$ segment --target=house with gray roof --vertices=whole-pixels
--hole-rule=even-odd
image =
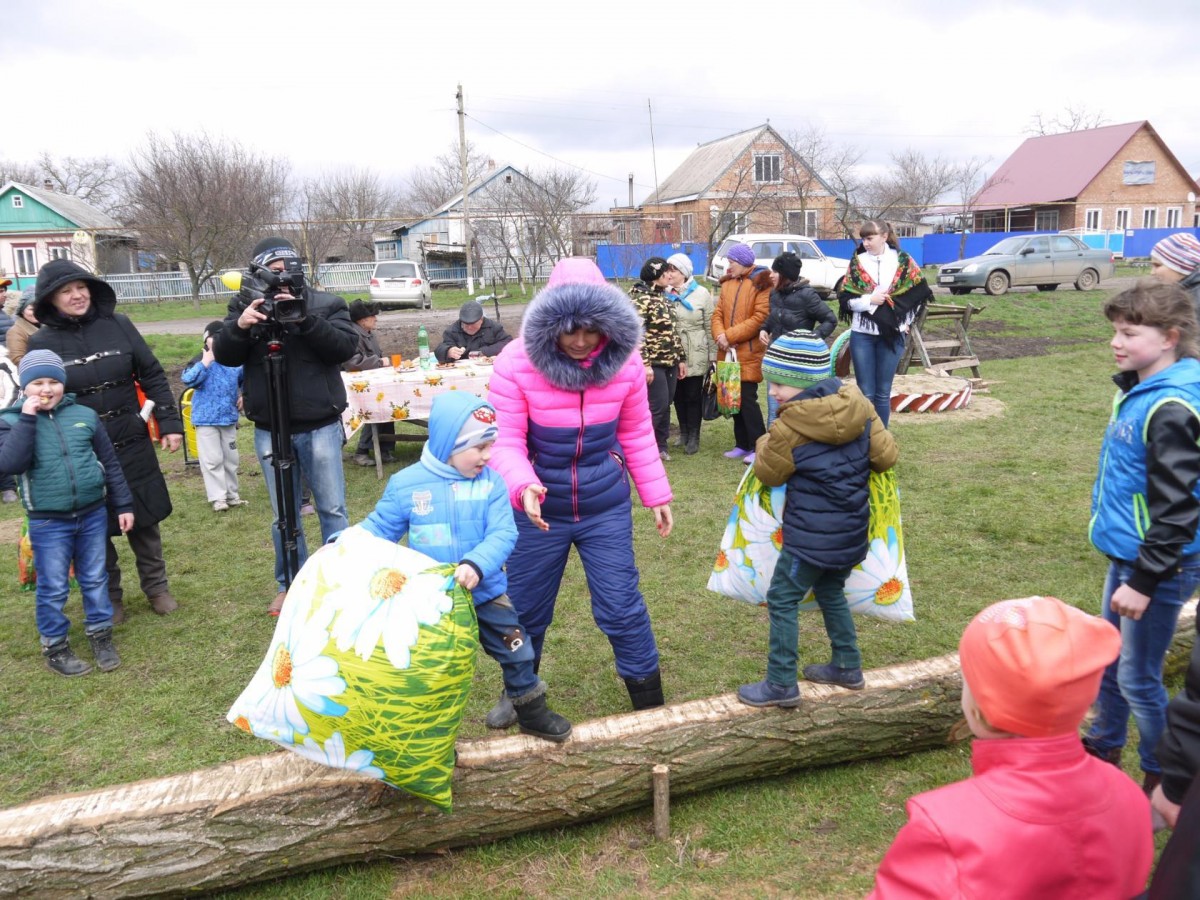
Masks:
[[[1139,229],[1196,227],[1196,201],[1200,188],[1147,120],[1029,138],[994,172],[970,203],[975,231],[1125,231]]]
[[[0,189],[0,275],[12,279],[19,288],[34,286],[39,267],[49,260],[59,258],[71,259],[86,268],[99,274],[115,274],[133,272],[136,261],[136,234],[105,212],[74,196],[56,191],[48,181],[41,188],[9,180]]]

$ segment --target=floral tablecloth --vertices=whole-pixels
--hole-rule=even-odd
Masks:
[[[416,368],[396,370],[391,367],[343,374],[349,403],[341,418],[348,438],[366,424],[413,420],[424,421],[428,419],[434,397],[439,393],[452,390],[467,391],[481,398],[486,398],[493,366],[468,360],[452,366],[423,370]]]

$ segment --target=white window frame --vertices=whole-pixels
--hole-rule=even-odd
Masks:
[[[22,195],[14,194],[11,199],[12,201],[12,208],[17,209],[24,209],[24,199]]]
[[[695,240],[695,227],[694,225],[695,217],[694,213],[682,213],[680,216],[680,240],[684,242],[691,242]]]
[[[1084,227],[1086,231],[1098,231],[1102,230],[1103,212],[1102,208],[1085,208],[1085,222]]]
[[[1181,227],[1182,219],[1182,207],[1168,207],[1165,211],[1165,228],[1177,228]]]
[[[627,227],[625,222],[617,222],[615,230],[615,242],[618,244],[624,244],[628,243],[627,238]]]
[[[14,269],[20,276],[37,275],[37,258],[36,245],[31,244],[27,245],[13,245],[14,261]]]
[[[785,214],[785,231],[789,234],[798,234],[812,238],[817,238],[818,211],[813,209],[787,210]],[[793,224],[794,218],[803,216],[803,222],[798,229]]]
[[[1157,207],[1144,207],[1143,211],[1142,228],[1149,229],[1157,228]]]
[[[70,245],[66,244],[51,244],[47,246],[48,258],[50,260],[61,259],[72,260]]]
[[[1131,212],[1131,208],[1119,208],[1114,211],[1114,230],[1123,232],[1130,230]]]
[[[776,152],[754,153],[754,183],[761,184],[776,184],[782,182],[782,174],[783,154]],[[769,177],[761,177],[763,166],[763,161],[774,160],[774,163],[766,163],[766,168],[773,171],[765,172]]]
[[[747,213],[744,211],[736,211],[728,210],[728,211],[716,213],[713,217],[717,223],[716,233],[724,235],[744,233],[748,231],[747,224]],[[732,218],[732,227],[726,231],[722,224],[730,218]]]

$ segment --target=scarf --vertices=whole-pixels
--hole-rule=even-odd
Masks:
[[[684,306],[688,311],[694,311],[692,304],[687,301],[687,297],[696,290],[697,285],[694,279],[689,279],[685,285],[681,293],[677,294],[673,292],[667,295],[673,302],[677,302]]]
[[[920,270],[910,255],[901,250],[898,254],[899,266],[889,288],[889,300],[875,310],[873,319],[882,337],[894,336],[907,331],[923,306],[931,298],[932,293]],[[875,292],[877,285],[858,260],[857,254],[852,258],[842,286],[839,312],[843,321],[849,321],[853,314],[848,305],[849,298],[867,296]]]

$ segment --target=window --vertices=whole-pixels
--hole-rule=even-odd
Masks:
[[[916,237],[916,227],[911,224],[896,224],[895,227],[896,238],[912,237]]]
[[[1085,229],[1089,231],[1099,231],[1101,228],[1102,214],[1102,209],[1092,208],[1085,211]]]
[[[1082,249],[1078,243],[1072,238],[1068,236],[1059,235],[1053,237],[1052,242],[1053,250],[1058,253],[1074,253]]]
[[[1142,228],[1157,228],[1157,208],[1144,208],[1143,213],[1143,217]]]
[[[759,183],[777,183],[781,181],[781,156],[777,154],[756,154],[754,158],[755,166],[755,173],[754,182]]]
[[[16,269],[19,275],[35,275],[37,271],[36,253],[33,245],[27,246],[18,246],[14,247],[15,260]]]
[[[694,240],[694,213],[685,213],[680,215],[680,240],[686,242],[690,242]]]
[[[1125,231],[1130,229],[1130,209],[1124,208],[1115,210],[1115,229],[1119,231]]]
[[[1034,254],[1048,254],[1050,247],[1049,237],[1036,237],[1031,240],[1027,246],[1033,250]]]
[[[720,213],[717,219],[717,234],[725,234],[738,233],[745,230],[745,213],[731,212]]]
[[[70,245],[50,245],[48,248],[49,258],[53,260],[58,259],[71,260]]]
[[[1035,213],[1035,219],[1034,230],[1041,231],[1056,231],[1059,227],[1059,211],[1055,209],[1039,210]]]
[[[24,204],[23,203],[23,196],[16,194],[12,195],[12,208],[17,209],[22,209]]]
[[[817,232],[818,210],[805,210],[803,211],[787,211],[786,220],[785,226],[788,234],[797,234],[812,237],[816,236]]]
[[[1166,215],[1165,228],[1180,228],[1182,219],[1182,207],[1171,207],[1166,209]]]
[[[627,235],[626,224],[622,222],[617,223],[615,232],[616,238],[616,243],[621,244],[627,243],[626,239]]]
[[[796,241],[794,242],[789,242],[787,246],[788,250],[795,253],[803,260],[820,258],[820,254],[816,250],[815,245],[806,241]]]

